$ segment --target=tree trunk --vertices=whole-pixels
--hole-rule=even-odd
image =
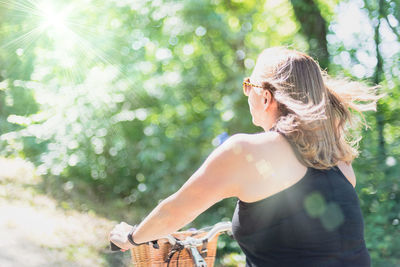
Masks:
[[[309,54],[319,62],[320,66],[324,69],[328,67],[329,61],[329,53],[328,53],[326,36],[327,34],[327,24],[325,20],[322,16],[320,11],[318,7],[313,0],[291,0],[295,15],[297,19],[301,25],[301,31],[306,38],[309,44]]]
[[[381,42],[380,31],[381,20],[383,13],[383,0],[379,0],[378,18],[378,22],[375,28],[375,34],[374,38],[376,49],[377,64],[375,69],[374,78],[374,84],[378,84],[382,82],[384,77],[383,64],[383,60],[381,54],[379,50],[379,46]],[[382,160],[381,163],[383,165],[385,164],[386,154],[385,144],[384,131],[384,125],[385,123],[384,118],[383,109],[379,102],[378,102],[376,115],[376,119],[378,136],[378,151],[380,159]]]

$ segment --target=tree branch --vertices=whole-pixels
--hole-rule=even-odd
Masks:
[[[389,21],[387,16],[384,17],[387,23],[391,29],[392,31],[396,36],[399,42],[400,40],[400,34],[395,27],[391,25]]]

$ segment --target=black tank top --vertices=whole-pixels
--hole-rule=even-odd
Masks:
[[[232,220],[232,227],[233,235],[246,256],[246,267],[256,267],[277,266],[281,267],[292,266],[322,267],[371,266],[370,257],[364,241],[364,223],[358,197],[352,185],[338,168],[334,167],[328,170],[321,170],[309,167],[304,177],[293,185],[286,189],[264,199],[255,202],[249,203],[238,200]]]

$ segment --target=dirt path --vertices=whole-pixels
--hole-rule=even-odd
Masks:
[[[116,223],[91,213],[82,213],[72,209],[63,209],[57,206],[57,201],[34,190],[34,185],[40,182],[40,178],[33,176],[33,166],[21,160],[0,159],[0,267],[17,267],[24,266],[28,267],[67,266],[126,266],[130,256],[126,253],[108,254],[108,243],[106,234]]]

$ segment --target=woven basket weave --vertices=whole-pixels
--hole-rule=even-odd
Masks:
[[[158,239],[159,249],[153,248],[153,245],[144,244],[130,249],[133,266],[138,267],[168,267],[167,258],[172,246],[166,239]],[[194,266],[193,260],[188,249],[185,248],[181,251],[174,253],[169,263],[169,267],[173,267],[177,266],[182,267],[190,267]],[[203,257],[207,264],[207,267],[213,267],[216,255],[218,237],[220,233],[217,233],[213,239],[208,241],[207,248],[207,255]],[[182,231],[171,234],[175,237],[183,241],[185,238],[190,236],[196,238],[204,237],[208,232],[200,231]],[[197,247],[199,254],[202,247],[201,245]]]

